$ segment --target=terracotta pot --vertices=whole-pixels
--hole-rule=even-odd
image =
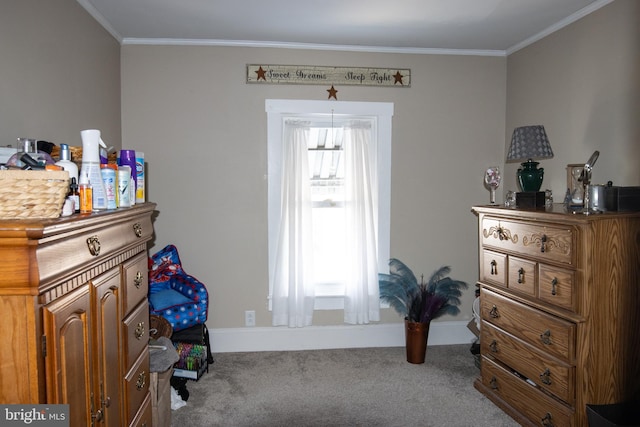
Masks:
[[[406,350],[407,362],[414,364],[420,364],[424,363],[425,359],[428,336],[430,323],[412,322],[405,318],[405,328]]]

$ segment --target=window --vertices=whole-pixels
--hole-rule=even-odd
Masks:
[[[371,196],[375,204],[375,221],[370,221],[375,227],[374,247],[376,271],[386,272],[389,254],[390,169],[391,159],[391,120],[393,105],[389,103],[267,100],[266,105],[268,116],[268,161],[269,269],[270,278],[269,293],[270,309],[273,302],[274,280],[276,270],[280,225],[284,214],[282,182],[288,172],[283,171],[283,152],[294,128],[303,142],[306,160],[304,174],[308,180],[309,190],[313,263],[308,266],[310,273],[304,280],[312,282],[314,298],[310,299],[313,309],[343,309],[350,284],[347,273],[348,267],[360,262],[359,257],[349,255],[343,242],[354,227],[346,225],[345,214],[353,197],[346,194],[354,194],[345,180],[345,163],[352,151],[345,151],[345,140],[350,141],[356,138],[366,139],[368,150],[364,155],[371,166],[376,192]],[[350,237],[351,242],[362,237]]]

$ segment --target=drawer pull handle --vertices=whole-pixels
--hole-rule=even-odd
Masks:
[[[495,353],[499,352],[498,351],[497,345],[497,341],[493,339],[489,346],[490,350]]]
[[[142,237],[143,231],[142,232],[142,227],[140,223],[134,223],[133,225],[133,229],[135,234],[138,238]]]
[[[550,413],[547,413],[541,420],[542,425],[545,427],[554,427],[553,420],[552,422],[552,417]]]
[[[551,385],[552,382],[550,377],[551,375],[551,373],[549,369],[547,367],[544,372],[540,374],[540,379],[543,384],[547,385]]]
[[[547,237],[546,235],[542,235],[541,238],[541,252],[544,253],[546,249],[545,246],[547,241]]]
[[[525,272],[523,268],[520,268],[518,271],[518,278],[517,282],[520,284],[524,283],[524,276]]]
[[[143,277],[142,272],[138,271],[134,279],[134,284],[137,289],[139,289],[142,283],[142,279]]]
[[[145,334],[145,327],[144,322],[139,322],[136,327],[135,330],[135,335],[136,339],[140,340]]]
[[[103,413],[102,409],[100,409],[95,412],[96,413],[91,415],[92,420],[96,421],[97,422],[101,422],[103,419]]]
[[[497,378],[494,376],[493,375],[491,379],[489,382],[490,387],[494,390],[498,390]]]
[[[500,226],[497,228],[497,232],[499,240],[502,241],[507,239],[507,233],[506,233],[504,228]]]
[[[557,291],[556,286],[557,288],[558,279],[555,277],[554,277],[551,282],[552,288],[551,294],[555,296],[556,294],[557,296]]]
[[[98,236],[91,236],[86,240],[88,248],[89,251],[92,256],[98,256],[100,252],[101,247],[100,242]]]
[[[498,274],[497,269],[497,262],[494,260],[492,260],[490,264],[491,265],[490,274],[492,275],[496,275]]]
[[[139,375],[137,380],[136,385],[137,390],[141,390],[145,387],[146,383],[146,375],[145,371],[142,371]]]
[[[499,312],[498,314],[498,309],[496,305],[493,305],[492,309],[490,310],[489,315],[492,318],[496,318],[500,317]]]
[[[546,330],[543,334],[540,335],[540,338],[543,344],[548,345],[552,344],[551,339],[551,332],[550,330]]]

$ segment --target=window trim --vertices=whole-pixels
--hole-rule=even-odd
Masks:
[[[280,199],[281,156],[284,119],[299,115],[303,116],[314,114],[337,115],[344,114],[371,117],[376,117],[379,198],[378,215],[378,270],[383,273],[388,272],[388,261],[390,254],[390,206],[392,123],[394,104],[385,102],[320,101],[305,100],[267,99],[264,104],[267,115],[267,148],[268,224],[268,252],[269,274],[268,307],[272,309],[271,295],[275,248],[277,241],[277,233],[274,218],[279,217],[280,203],[268,203],[274,197]],[[314,310],[344,309],[342,296],[316,295]]]

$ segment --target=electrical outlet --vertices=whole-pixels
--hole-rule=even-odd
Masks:
[[[246,312],[245,310],[245,326],[250,327],[252,327],[256,325],[255,311],[251,310],[247,310]]]

